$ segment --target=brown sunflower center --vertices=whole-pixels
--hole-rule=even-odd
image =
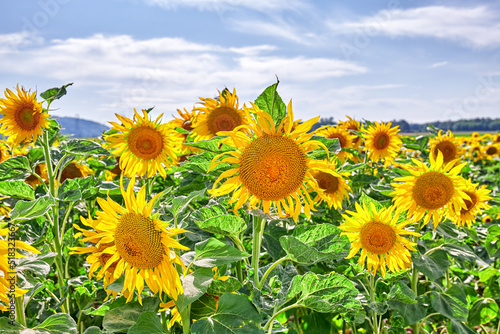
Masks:
[[[379,132],[374,136],[373,143],[374,147],[378,150],[382,150],[386,149],[389,145],[390,141],[389,135],[387,133],[383,132]]]
[[[346,128],[349,130],[359,131],[359,130],[358,126],[354,125],[350,125]],[[357,135],[354,135],[356,136],[352,139],[352,143],[356,145],[361,138]]]
[[[129,134],[127,138],[128,148],[133,154],[139,158],[146,160],[154,159],[160,155],[163,149],[163,137],[159,131],[155,129],[145,126],[141,126],[132,129]]]
[[[450,141],[446,140],[445,141],[439,142],[436,146],[433,151],[433,153],[436,158],[437,155],[440,150],[443,156],[443,163],[447,163],[457,158],[457,149],[454,143]]]
[[[243,121],[242,118],[236,109],[230,107],[222,106],[213,110],[209,115],[207,124],[211,134],[216,135],[217,132],[222,131],[232,131],[236,126],[242,125]]]
[[[413,192],[413,197],[417,205],[425,209],[431,210],[441,208],[449,202],[454,193],[454,188],[452,180],[447,176],[441,173],[434,171],[429,171],[418,177],[412,190]]]
[[[32,131],[39,126],[40,120],[40,114],[31,108],[25,106],[16,111],[15,116],[15,120],[20,129],[26,131]]]
[[[307,169],[306,155],[294,140],[277,136],[264,136],[256,139],[243,151],[239,171],[241,181],[246,188],[255,196],[260,199],[267,200],[279,200],[284,198],[296,191],[304,180]]]
[[[193,129],[191,120],[185,120],[182,125],[181,127],[186,130],[189,131],[191,131]]]
[[[488,223],[492,221],[492,218],[489,216],[486,217],[482,220],[486,223]]]
[[[392,227],[386,224],[378,222],[369,222],[362,227],[360,231],[360,240],[363,248],[372,253],[378,255],[388,253],[393,247],[395,245],[397,236],[395,232]]]
[[[330,139],[337,138],[339,141],[339,143],[342,149],[343,148],[346,146],[347,142],[346,138],[341,134],[339,133],[329,134],[328,137]]]
[[[339,182],[338,177],[336,177],[328,173],[327,173],[320,171],[316,173],[315,172],[314,177],[318,183],[319,187],[329,194],[333,194],[336,193],[339,187]]]
[[[163,259],[164,249],[161,240],[161,232],[155,229],[155,225],[152,220],[136,213],[126,213],[120,218],[115,231],[114,237],[117,250],[121,257],[130,264],[136,268],[145,269],[149,269],[157,267]]]
[[[472,209],[473,209],[475,205],[477,202],[477,197],[475,193],[468,191],[464,191],[470,198],[471,200],[464,199],[464,201],[466,205],[467,208],[465,209],[462,208],[460,212],[461,214],[462,215],[467,213]]]
[[[74,162],[71,162],[69,165],[64,168],[61,174],[61,182],[63,182],[67,179],[82,178],[83,176],[82,172]]]
[[[497,153],[498,151],[498,150],[495,146],[491,146],[486,150],[486,154],[491,155],[493,155]]]

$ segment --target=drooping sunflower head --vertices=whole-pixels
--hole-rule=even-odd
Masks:
[[[436,138],[431,138],[429,142],[431,154],[434,158],[437,158],[438,151],[442,153],[443,157],[443,161],[445,164],[449,162],[463,157],[463,151],[458,140],[457,141],[452,132],[450,131],[446,134],[442,135],[442,130],[440,130]]]
[[[323,163],[310,159],[306,156],[307,152],[320,147],[325,147],[320,142],[310,140],[313,134],[308,132],[319,117],[307,121],[297,126],[292,130],[294,125],[292,107],[290,101],[287,115],[277,127],[270,115],[262,111],[255,105],[250,108],[245,108],[248,119],[252,120],[249,124],[228,132],[221,132],[220,135],[229,136],[225,142],[234,147],[234,150],[220,154],[214,158],[211,164],[211,169],[222,163],[231,163],[234,167],[222,173],[216,181],[213,188],[210,192],[213,196],[220,196],[234,192],[229,204],[237,202],[234,208],[236,213],[248,200],[249,209],[262,205],[264,212],[270,214],[269,210],[272,204],[276,208],[280,217],[291,216],[296,221],[301,211],[303,201],[305,214],[309,216],[313,204],[308,191],[315,190],[319,192],[318,184],[311,173],[317,170],[322,170],[328,173],[332,173]],[[224,178],[228,178],[221,186],[217,188],[218,183]],[[255,118],[251,117],[250,112],[255,113]],[[242,127],[247,131],[239,131]]]
[[[424,226],[432,219],[435,229],[443,217],[453,211],[458,212],[462,209],[468,209],[464,200],[470,200],[469,196],[464,192],[464,188],[465,180],[459,174],[466,163],[460,164],[454,167],[454,161],[444,164],[443,161],[443,154],[439,151],[436,160],[430,155],[430,168],[421,161],[413,159],[415,166],[408,167],[407,170],[413,175],[393,179],[394,181],[403,183],[393,183],[394,191],[392,195],[396,196],[392,199],[397,207],[398,212],[407,211],[407,218],[417,222],[424,218]]]
[[[333,138],[337,138],[342,149],[354,148],[355,136],[349,132],[346,128],[339,126],[335,126],[329,125],[331,126],[322,127],[315,131],[316,135],[331,139]],[[341,150],[337,155],[337,157],[342,163],[351,158],[352,158],[353,154],[344,150]]]
[[[78,163],[72,162],[69,164],[62,170],[60,180],[61,183],[65,181],[67,179],[84,178],[89,175],[93,174],[93,171],[86,165]]]
[[[346,121],[340,121],[338,122],[338,126],[343,128],[347,130],[356,131],[363,131],[364,128],[362,124],[349,116],[345,116],[349,119]],[[352,143],[353,143],[353,147],[358,148],[359,148],[362,142],[362,137],[352,132],[351,132],[353,136]]]
[[[318,204],[325,201],[331,209],[332,205],[336,209],[342,208],[342,201],[347,198],[351,189],[347,182],[346,178],[350,174],[337,172],[334,164],[324,161],[325,165],[323,170],[316,170],[311,173],[318,184],[319,191],[313,201]],[[325,172],[324,169],[330,169],[329,173]]]
[[[177,163],[177,158],[176,154],[179,150],[180,143],[179,137],[174,134],[175,131],[167,124],[160,124],[161,115],[154,121],[150,120],[147,110],[143,110],[143,118],[134,109],[134,115],[133,120],[116,114],[117,117],[123,124],[118,124],[114,122],[109,123],[113,125],[112,129],[119,132],[104,137],[107,142],[107,147],[111,149],[113,154],[120,157],[120,167],[126,175],[130,177],[147,175],[147,177],[151,177],[159,172],[162,177],[166,177],[166,172],[165,167],[170,168],[173,164]]]
[[[398,224],[399,213],[394,214],[394,207],[384,208],[377,210],[373,202],[368,208],[364,202],[362,208],[357,202],[355,205],[356,211],[347,211],[343,215],[345,222],[338,227],[345,232],[340,235],[346,235],[349,239],[351,243],[351,250],[347,258],[351,258],[361,250],[361,254],[358,262],[364,267],[366,259],[366,268],[375,275],[379,268],[383,277],[386,272],[386,267],[393,272],[406,269],[411,267],[411,259],[410,250],[414,251],[416,244],[403,237],[403,235],[421,236],[418,233],[403,229],[411,222],[407,221]]]
[[[458,227],[468,225],[466,226],[470,228],[472,224],[476,221],[476,217],[481,214],[483,209],[486,210],[491,207],[486,202],[492,198],[488,195],[491,191],[487,189],[485,185],[481,185],[479,188],[477,184],[472,183],[470,179],[465,182],[463,191],[468,195],[470,199],[465,199],[465,208],[461,207],[460,210],[452,210],[451,209],[449,219],[454,222]]]
[[[48,175],[46,165],[45,163],[44,163],[36,165],[34,172],[36,172],[25,179],[25,182],[34,188],[38,187],[37,186],[42,184],[42,179],[46,184],[48,181]]]
[[[121,177],[121,189],[125,204],[124,208],[108,197],[106,201],[98,197],[98,202],[102,210],[97,212],[95,220],[81,217],[82,223],[92,229],[87,231],[74,223],[74,227],[82,232],[74,237],[85,236],[81,241],[95,243],[92,247],[72,247],[73,254],[80,254],[91,253],[87,259],[92,265],[90,269],[89,276],[93,275],[96,270],[100,268],[96,278],[100,279],[112,270],[108,284],[125,274],[125,280],[121,294],[128,296],[127,301],[132,300],[136,288],[139,301],[141,301],[141,294],[145,283],[155,293],[166,293],[175,300],[182,291],[182,286],[174,264],[184,267],[179,257],[175,254],[174,249],[189,250],[172,237],[186,231],[182,229],[167,228],[168,224],[157,219],[152,213],[153,207],[155,202],[161,194],[157,194],[148,204],[145,199],[146,193],[145,185],[140,189],[136,197],[134,193],[135,178],[131,179],[126,191],[123,186]]]
[[[385,123],[380,123],[376,122],[365,129],[364,139],[365,137],[365,148],[368,152],[368,156],[374,161],[383,160],[385,165],[388,165],[398,154],[402,145],[401,136],[397,134],[399,131],[399,126],[391,127],[392,123],[391,122]]]
[[[239,104],[238,97],[234,88],[232,93],[225,88],[219,95],[218,99],[204,98],[200,98],[202,101],[200,107],[193,109],[200,112],[195,118],[192,131],[194,135],[193,139],[196,141],[209,139],[215,137],[219,131],[230,131],[242,125],[246,125],[248,123],[245,112],[239,108]]]
[[[42,135],[44,128],[49,128],[47,117],[51,116],[43,112],[42,104],[36,101],[36,92],[27,91],[17,85],[17,95],[7,88],[5,94],[6,99],[0,99],[0,114],[3,114],[0,130],[6,136],[8,136],[8,141],[16,145],[25,142],[36,141],[37,137]]]

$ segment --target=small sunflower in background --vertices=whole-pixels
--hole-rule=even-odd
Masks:
[[[193,123],[195,118],[198,113],[194,108],[191,112],[187,111],[184,107],[184,112],[177,108],[177,111],[181,118],[173,117],[175,118],[167,123],[173,128],[179,127],[189,132],[193,131]],[[186,134],[182,136],[186,139],[187,135],[188,134]]]
[[[500,145],[496,144],[493,143],[488,145],[484,148],[483,155],[486,159],[491,160],[495,157],[499,156],[500,149]]]
[[[391,194],[395,196],[393,200],[397,208],[398,213],[407,211],[407,218],[417,222],[424,218],[423,225],[427,225],[432,217],[435,229],[446,214],[449,215],[451,211],[455,211],[458,215],[461,209],[467,209],[465,201],[471,198],[464,192],[465,180],[459,174],[462,169],[466,164],[465,162],[455,166],[454,160],[444,165],[442,153],[439,151],[436,159],[431,155],[429,156],[430,162],[430,167],[418,160],[412,159],[413,163],[417,166],[410,166],[405,169],[413,175],[403,177],[395,178],[394,181],[403,183],[391,183],[395,190]]]
[[[165,168],[169,168],[178,162],[176,154],[178,152],[180,143],[177,136],[173,135],[173,130],[166,124],[160,124],[161,115],[154,121],[150,120],[147,110],[143,110],[143,116],[141,117],[134,108],[134,117],[131,119],[116,114],[117,118],[123,123],[121,125],[111,121],[112,129],[119,132],[103,137],[108,142],[106,146],[111,149],[113,154],[120,157],[119,166],[127,177],[144,176],[151,177],[158,173],[164,178],[167,176]]]
[[[354,148],[354,144],[355,136],[351,134],[348,130],[343,127],[339,126],[334,126],[330,125],[317,129],[315,132],[316,135],[330,139],[337,138],[342,149],[347,148]],[[341,150],[336,156],[342,163],[352,158],[353,154],[349,152]]]
[[[310,217],[310,211],[314,204],[309,195],[310,191],[320,192],[319,186],[312,174],[316,170],[332,173],[322,162],[311,159],[306,156],[307,152],[322,147],[326,149],[322,143],[310,140],[313,134],[308,132],[319,117],[307,121],[299,125],[293,130],[293,113],[290,101],[286,117],[276,127],[271,116],[252,104],[252,108],[245,108],[248,119],[253,119],[249,112],[255,113],[255,119],[245,126],[246,132],[241,131],[237,128],[232,131],[219,133],[223,136],[229,136],[225,142],[234,147],[233,151],[226,152],[214,157],[210,169],[222,163],[230,163],[234,167],[222,173],[218,178],[209,193],[213,196],[221,196],[234,192],[228,204],[235,203],[234,212],[241,208],[247,201],[250,209],[262,206],[264,212],[270,214],[271,204],[275,207],[280,217],[292,216],[296,222],[303,206],[305,215]],[[223,178],[228,178],[223,184],[216,187]]]
[[[443,162],[446,164],[451,161],[458,159],[463,159],[464,153],[460,144],[458,140],[454,136],[450,130],[447,134],[442,135],[442,130],[440,130],[436,138],[430,138],[429,142],[431,155],[436,159],[439,150],[443,156]],[[459,160],[455,161],[458,162]]]
[[[475,163],[483,158],[482,149],[482,145],[479,143],[477,143],[472,145],[467,149],[466,154],[466,156],[473,160]]]
[[[393,272],[410,268],[412,263],[410,251],[415,251],[416,243],[410,241],[402,235],[420,236],[420,234],[413,231],[405,230],[405,227],[411,222],[405,221],[398,224],[399,213],[394,214],[394,207],[384,208],[377,210],[373,202],[368,208],[364,202],[362,207],[357,202],[355,205],[356,211],[346,211],[346,214],[341,214],[346,221],[338,227],[343,231],[340,235],[346,235],[349,239],[351,243],[351,249],[349,254],[346,258],[351,258],[361,250],[361,253],[358,262],[364,267],[366,262],[366,269],[375,275],[379,269],[381,274],[384,278],[386,271],[386,267]]]
[[[82,254],[91,253],[87,258],[88,262],[92,264],[89,277],[93,275],[97,269],[101,268],[97,276],[99,280],[109,272],[107,284],[125,274],[125,279],[122,294],[127,297],[127,302],[131,301],[137,289],[138,300],[142,303],[141,294],[146,283],[153,293],[165,293],[173,299],[177,301],[177,296],[183,292],[182,285],[175,264],[185,267],[179,257],[175,253],[173,249],[190,250],[175,240],[174,235],[187,232],[183,229],[168,228],[168,223],[160,221],[152,212],[154,204],[161,194],[155,195],[148,204],[145,198],[146,192],[145,185],[141,188],[135,198],[134,191],[135,178],[131,179],[126,191],[123,186],[121,177],[120,187],[125,203],[125,207],[121,206],[108,197],[107,200],[97,198],[99,205],[103,211],[98,211],[96,220],[81,217],[81,222],[93,230],[85,230],[76,224],[72,225],[79,231],[74,237],[84,236],[81,241],[94,243],[96,246],[84,247],[71,247],[72,254]]]
[[[41,103],[37,102],[36,97],[36,91],[32,93],[17,85],[17,95],[7,88],[5,94],[6,99],[0,99],[0,112],[3,116],[1,122],[0,130],[4,136],[8,136],[8,142],[18,145],[23,142],[36,141],[37,138],[43,134],[43,129],[49,127],[49,123],[47,119],[50,115],[44,112]]]
[[[35,173],[29,176],[25,179],[25,183],[29,184],[34,190],[37,186],[42,184],[42,181],[47,184],[48,180],[48,175],[47,168],[45,163],[41,163],[41,164],[36,165],[34,171]]]
[[[204,98],[200,98],[202,106],[194,109],[199,112],[195,118],[192,131],[194,141],[208,140],[216,136],[219,131],[231,131],[240,126],[248,123],[245,112],[239,108],[239,101],[234,88],[232,93],[225,88],[219,95],[218,99]]]
[[[487,190],[486,185],[482,185],[478,188],[478,184],[474,184],[470,179],[466,180],[463,191],[470,197],[471,200],[465,199],[466,208],[461,207],[459,211],[453,210],[450,211],[449,219],[457,225],[458,227],[468,225],[466,226],[470,228],[472,224],[476,221],[476,217],[480,214],[482,214],[482,209],[486,210],[491,207],[485,202],[491,199],[491,197],[487,195],[492,191],[488,189]]]
[[[375,122],[364,130],[365,146],[369,157],[372,161],[376,162],[380,160],[384,161],[385,166],[386,165],[390,164],[398,154],[402,145],[401,136],[397,134],[399,131],[399,126],[391,127],[392,122],[384,123]]]
[[[359,131],[363,131],[364,128],[362,124],[349,116],[345,116],[349,119],[346,121],[339,121],[337,126],[343,128],[347,130]],[[361,146],[362,140],[363,142],[362,137],[356,134],[351,132],[354,137],[352,138],[353,147],[357,149]]]
[[[71,162],[61,171],[60,180],[61,183],[65,181],[67,179],[84,178],[92,174],[94,174],[93,170],[92,170],[86,165],[74,162]]]
[[[318,184],[320,190],[314,199],[315,203],[319,204],[325,201],[331,209],[332,205],[335,210],[342,208],[342,202],[349,197],[349,193],[352,191],[346,179],[349,175],[349,173],[336,172],[334,164],[325,161],[325,168],[330,170],[328,173],[322,170],[317,170],[311,173]]]

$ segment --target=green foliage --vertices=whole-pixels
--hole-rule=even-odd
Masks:
[[[68,83],[70,84],[63,85],[62,87],[58,88],[57,87],[49,89],[41,93],[40,96],[44,99],[49,102],[51,102],[54,100],[59,99],[63,96],[66,95],[67,91],[66,88],[74,84],[72,83]]]
[[[214,238],[211,238],[195,245],[195,257],[193,262],[195,266],[210,268],[232,263],[250,256],[250,254],[241,251]]]
[[[267,112],[272,118],[276,126],[280,124],[282,120],[286,115],[287,111],[285,104],[279,95],[277,91],[279,80],[277,82],[266,88],[257,98],[254,103],[263,111]]]

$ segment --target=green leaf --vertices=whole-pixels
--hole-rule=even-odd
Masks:
[[[34,200],[35,198],[34,190],[27,184],[23,181],[19,180],[13,181],[0,181],[0,194],[6,196],[17,198],[30,200]]]
[[[97,143],[93,141],[82,139],[75,139],[71,140],[64,145],[62,149],[65,153],[76,155],[89,155],[98,157],[102,156],[106,156],[110,154],[107,150]]]
[[[202,190],[192,192],[187,196],[179,196],[174,198],[171,205],[166,207],[174,216],[177,216],[181,214],[189,205],[191,201],[197,198],[203,198],[203,197],[205,193],[206,189],[202,189]]]
[[[320,142],[326,146],[327,150],[326,152],[323,147],[321,147],[308,154],[308,157],[318,160],[322,160],[330,158],[331,159],[339,153],[341,149],[340,143],[338,138],[326,138],[321,136],[313,135],[311,139]]]
[[[96,326],[90,326],[92,327],[88,327],[83,333],[84,334],[101,334],[102,332],[100,328]]]
[[[216,153],[221,153],[231,151],[235,149],[229,145],[222,143],[220,141],[226,137],[222,137],[218,136],[217,137],[213,137],[212,139],[194,142],[191,142],[185,143],[182,145],[198,148],[209,152]]]
[[[416,304],[408,304],[393,300],[389,300],[389,304],[391,309],[395,310],[401,314],[404,318],[408,325],[412,325],[418,321],[424,319],[427,314],[427,307],[428,301],[427,303],[424,296],[420,296],[416,298],[417,302]]]
[[[74,202],[78,201],[82,199],[82,194],[80,190],[81,189],[80,186],[79,182],[73,179],[66,179],[61,185],[58,192],[58,198],[60,201],[67,202]]]
[[[219,234],[227,236],[236,236],[246,229],[246,224],[243,218],[227,213],[225,206],[212,202],[198,210],[194,215],[193,221],[202,230],[216,234]]]
[[[464,244],[451,243],[447,243],[443,245],[443,250],[447,251],[449,255],[457,260],[461,261],[465,260],[470,262],[481,261],[481,259],[475,254],[473,250],[470,249],[470,247]]]
[[[261,331],[255,331],[258,329],[254,326],[249,326],[244,332],[241,327],[245,322],[250,321],[259,324],[263,321],[259,313],[253,304],[249,301],[247,297],[243,295],[238,295],[230,293],[226,293],[220,297],[217,310],[213,316],[196,321],[191,327],[191,332],[194,334],[205,334],[246,333],[264,333]]]
[[[340,236],[341,230],[332,224],[323,224],[308,226],[300,225],[295,228],[292,236],[282,236],[279,240],[282,247],[288,255],[289,258],[296,262],[303,264],[313,264],[322,261],[330,261],[344,258],[349,253],[350,243],[346,236]]]
[[[191,318],[195,320],[199,320],[199,319],[208,317],[214,314],[217,308],[218,299],[216,300],[212,295],[204,294],[199,298],[191,304]]]
[[[328,317],[320,313],[312,312],[305,316],[301,317],[301,322],[304,329],[304,334],[320,334],[333,333],[336,331],[332,331],[332,320]]]
[[[43,216],[55,203],[54,199],[48,195],[45,195],[33,201],[28,202],[20,200],[16,203],[15,207],[10,213],[11,221],[20,220],[26,220],[33,219],[37,217]]]
[[[390,291],[388,295],[387,294],[387,299],[390,300],[401,302],[407,304],[416,304],[417,302],[415,294],[413,290],[409,288],[406,284],[400,281],[398,281],[392,286]]]
[[[0,317],[0,329],[1,327],[0,333],[3,334],[19,334],[21,330],[25,329],[22,325],[17,322],[6,317]]]
[[[59,99],[67,93],[66,88],[72,85],[73,85],[73,83],[69,83],[59,88],[55,87],[47,90],[41,93],[40,96],[44,99],[48,101],[52,101],[58,99]]]
[[[127,334],[160,334],[167,333],[163,329],[159,316],[154,312],[143,312],[139,317],[134,325],[128,330]]]
[[[452,320],[467,321],[468,311],[466,298],[464,292],[460,290],[457,286],[453,286],[444,293],[435,291],[431,291],[430,298],[432,307],[439,313]]]
[[[412,257],[413,263],[418,270],[434,281],[443,276],[447,270],[449,266],[449,262],[447,254],[444,250],[439,249],[432,252],[428,255],[424,255],[416,252],[412,253]]]
[[[297,304],[302,305],[318,312],[325,313],[338,313],[342,314],[355,312],[362,308],[360,301],[355,299],[359,292],[354,286],[354,284],[344,276],[334,272],[327,275],[317,275],[311,271],[302,276],[296,276],[293,278],[292,285],[288,293],[287,299],[297,297]]]
[[[92,198],[96,196],[99,190],[98,187],[96,179],[94,175],[90,175],[84,178],[79,178],[73,179],[78,185],[80,189],[82,198],[83,200]]]
[[[56,314],[52,315],[46,319],[43,323],[33,328],[36,333],[65,334],[77,334],[77,326],[75,320],[67,314],[62,313],[60,314]]]
[[[207,268],[199,268],[192,273],[188,275],[182,279],[183,294],[178,296],[176,303],[179,310],[183,309],[206,293],[208,288],[213,280],[214,273],[211,269]]]
[[[455,320],[452,319],[449,325],[449,329],[448,332],[450,333],[463,334],[476,334],[478,333],[467,326],[467,325],[462,322]]]
[[[210,239],[200,242],[195,245],[195,252],[194,265],[202,267],[210,268],[232,263],[241,260],[250,256],[250,254],[241,251],[214,238],[210,238]]]
[[[485,243],[485,247],[490,257],[500,257],[500,226],[498,225],[492,225],[488,227],[488,232]]]
[[[232,277],[228,277],[225,281],[221,280],[213,280],[210,285],[206,293],[212,295],[221,295],[225,293],[232,292],[239,290],[242,286],[240,282],[236,278]]]
[[[149,297],[143,299],[142,307],[138,301],[126,303],[125,305],[108,310],[105,314],[102,324],[104,330],[108,333],[114,333],[127,332],[129,328],[135,324],[141,314],[145,312],[157,312],[160,301],[158,297]]]
[[[375,184],[380,181],[379,177],[374,175],[364,174],[357,174],[351,177],[350,185],[354,188],[363,187],[367,185]]]
[[[494,299],[488,298],[480,298],[475,301],[470,310],[467,323],[471,326],[478,326],[482,324],[486,324],[496,318],[499,313],[499,309],[498,305]]]
[[[287,112],[285,104],[279,95],[277,91],[277,87],[279,83],[279,79],[277,82],[268,87],[259,95],[255,101],[255,104],[263,111],[267,112],[272,118],[276,126],[280,124],[282,120],[286,115]]]
[[[17,156],[8,159],[0,163],[0,181],[12,179],[22,177],[24,179],[32,173],[29,162],[28,158],[24,156]]]

